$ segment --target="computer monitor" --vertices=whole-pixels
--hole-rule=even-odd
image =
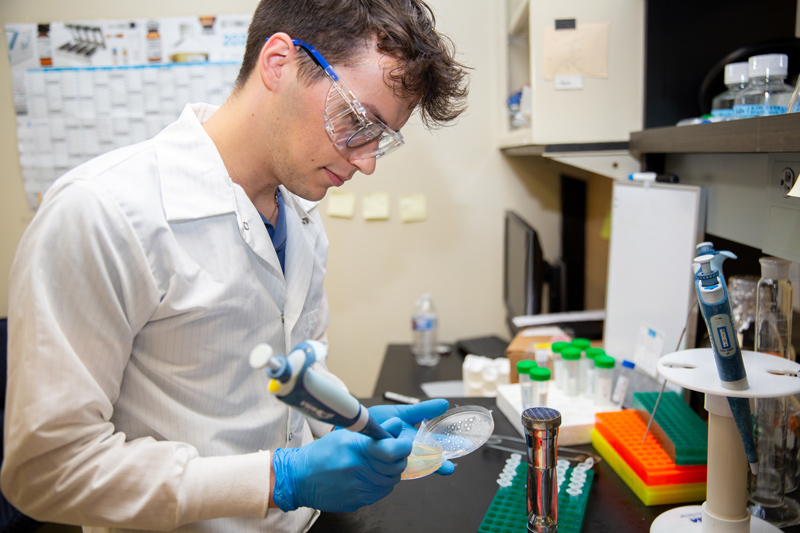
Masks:
[[[517,214],[512,211],[507,211],[505,217],[504,268],[504,303],[506,308],[508,327],[514,335],[517,329],[513,324],[512,319],[517,316],[538,314],[542,312],[545,283],[549,284],[548,312],[563,312],[563,270],[560,264],[549,265],[544,259],[537,232]]]

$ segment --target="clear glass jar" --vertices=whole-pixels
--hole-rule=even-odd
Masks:
[[[787,113],[786,112],[794,88],[784,82],[788,72],[788,57],[784,54],[768,54],[748,58],[748,74],[750,80],[746,88],[736,96],[734,106],[734,113],[737,118],[744,118]]]

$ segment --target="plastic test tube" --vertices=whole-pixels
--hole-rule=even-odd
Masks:
[[[587,376],[589,372],[590,362],[586,356],[586,351],[590,346],[591,344],[589,340],[584,338],[576,338],[571,341],[571,346],[578,348],[581,352],[581,356],[579,360],[578,387],[579,393],[586,395],[587,383]]]
[[[585,381],[586,385],[583,390],[584,394],[587,398],[594,398],[595,372],[594,358],[598,355],[605,355],[605,351],[601,348],[590,347],[585,350],[585,354],[587,361],[585,368],[586,372],[586,377]]]
[[[579,365],[579,361],[581,357],[581,350],[571,345],[570,347],[564,348],[562,352],[562,357],[564,361],[566,377],[565,391],[567,396],[577,396],[579,392],[578,385]]]
[[[533,406],[547,406],[548,400],[549,381],[552,374],[548,368],[536,367],[530,370],[530,378],[532,386],[532,392]]]
[[[635,364],[628,360],[623,360],[621,364],[623,366],[614,388],[611,399],[612,403],[621,407],[627,393],[627,391],[630,381],[630,377],[631,371],[635,368]]]
[[[567,374],[566,363],[561,354],[564,348],[570,347],[568,342],[559,341],[552,343],[551,347],[553,362],[553,371],[555,375],[555,387],[560,390],[566,391]]]
[[[537,368],[537,363],[530,360],[522,360],[517,363],[517,367],[518,378],[520,386],[522,399],[522,409],[524,410],[534,406],[533,387],[531,379],[530,372]]]
[[[609,403],[611,399],[612,385],[613,369],[615,365],[615,359],[607,355],[599,355],[594,358],[595,370],[595,401],[603,403]]]

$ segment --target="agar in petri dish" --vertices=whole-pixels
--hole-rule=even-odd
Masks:
[[[414,479],[426,476],[436,471],[443,464],[442,450],[433,446],[418,443],[414,443],[411,454],[408,458],[408,463],[406,468],[401,475],[401,479],[406,480]]]

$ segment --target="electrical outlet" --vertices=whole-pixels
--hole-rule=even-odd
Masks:
[[[780,190],[784,197],[788,197],[791,190],[794,185],[796,178],[795,174],[792,168],[787,167],[782,170],[780,178]]]
[[[771,183],[766,207],[765,230],[762,249],[765,253],[773,255],[796,262],[800,262],[800,234],[796,233],[796,228],[800,227],[800,197],[788,196],[798,178],[800,171],[800,154],[796,153],[770,154]]]

